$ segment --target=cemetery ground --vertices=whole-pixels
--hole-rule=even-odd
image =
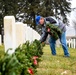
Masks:
[[[41,58],[41,62],[39,62],[39,67],[37,69],[37,73],[34,75],[76,75],[76,50],[72,48],[69,48],[70,56],[71,57],[63,57],[63,51],[62,47],[60,47],[56,49],[57,53],[57,55],[56,56],[52,56],[51,53],[49,45],[46,45],[43,50],[44,53]]]
[[[40,58],[41,60],[38,64],[37,72],[33,75],[76,75],[76,50],[72,48],[69,48],[70,56],[71,57],[62,57],[64,56],[63,53],[62,47],[59,47],[55,50],[57,51],[57,55],[56,56],[52,56],[51,53],[49,45],[46,45],[43,49],[43,54]],[[0,46],[0,57],[3,56],[4,50],[4,46],[2,46],[4,45]]]

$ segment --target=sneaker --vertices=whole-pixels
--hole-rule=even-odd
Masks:
[[[64,57],[71,57],[68,55],[64,55]]]
[[[52,54],[52,56],[56,56],[56,54]]]

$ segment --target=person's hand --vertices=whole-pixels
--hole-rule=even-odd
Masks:
[[[43,45],[41,46],[45,46],[45,42],[40,43]]]
[[[50,28],[49,29],[48,27],[47,32],[50,32]]]
[[[45,44],[43,41],[42,44]]]

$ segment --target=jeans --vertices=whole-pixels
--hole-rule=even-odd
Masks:
[[[67,46],[66,39],[66,35],[65,34],[67,33],[63,32],[59,37],[59,39],[61,43],[64,53],[65,56],[69,56],[68,47]],[[56,55],[56,49],[55,48],[56,40],[52,37],[51,36],[49,42],[52,54],[52,55]]]

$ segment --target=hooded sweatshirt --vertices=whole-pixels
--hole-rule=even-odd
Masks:
[[[66,26],[61,20],[57,19],[54,17],[48,17],[44,18],[45,21],[43,25],[42,26],[42,34],[40,40],[42,42],[44,42],[46,39],[49,33],[47,32],[46,28],[46,24],[53,24],[57,26],[59,27],[57,28],[60,28],[62,32],[65,32],[66,30]]]

